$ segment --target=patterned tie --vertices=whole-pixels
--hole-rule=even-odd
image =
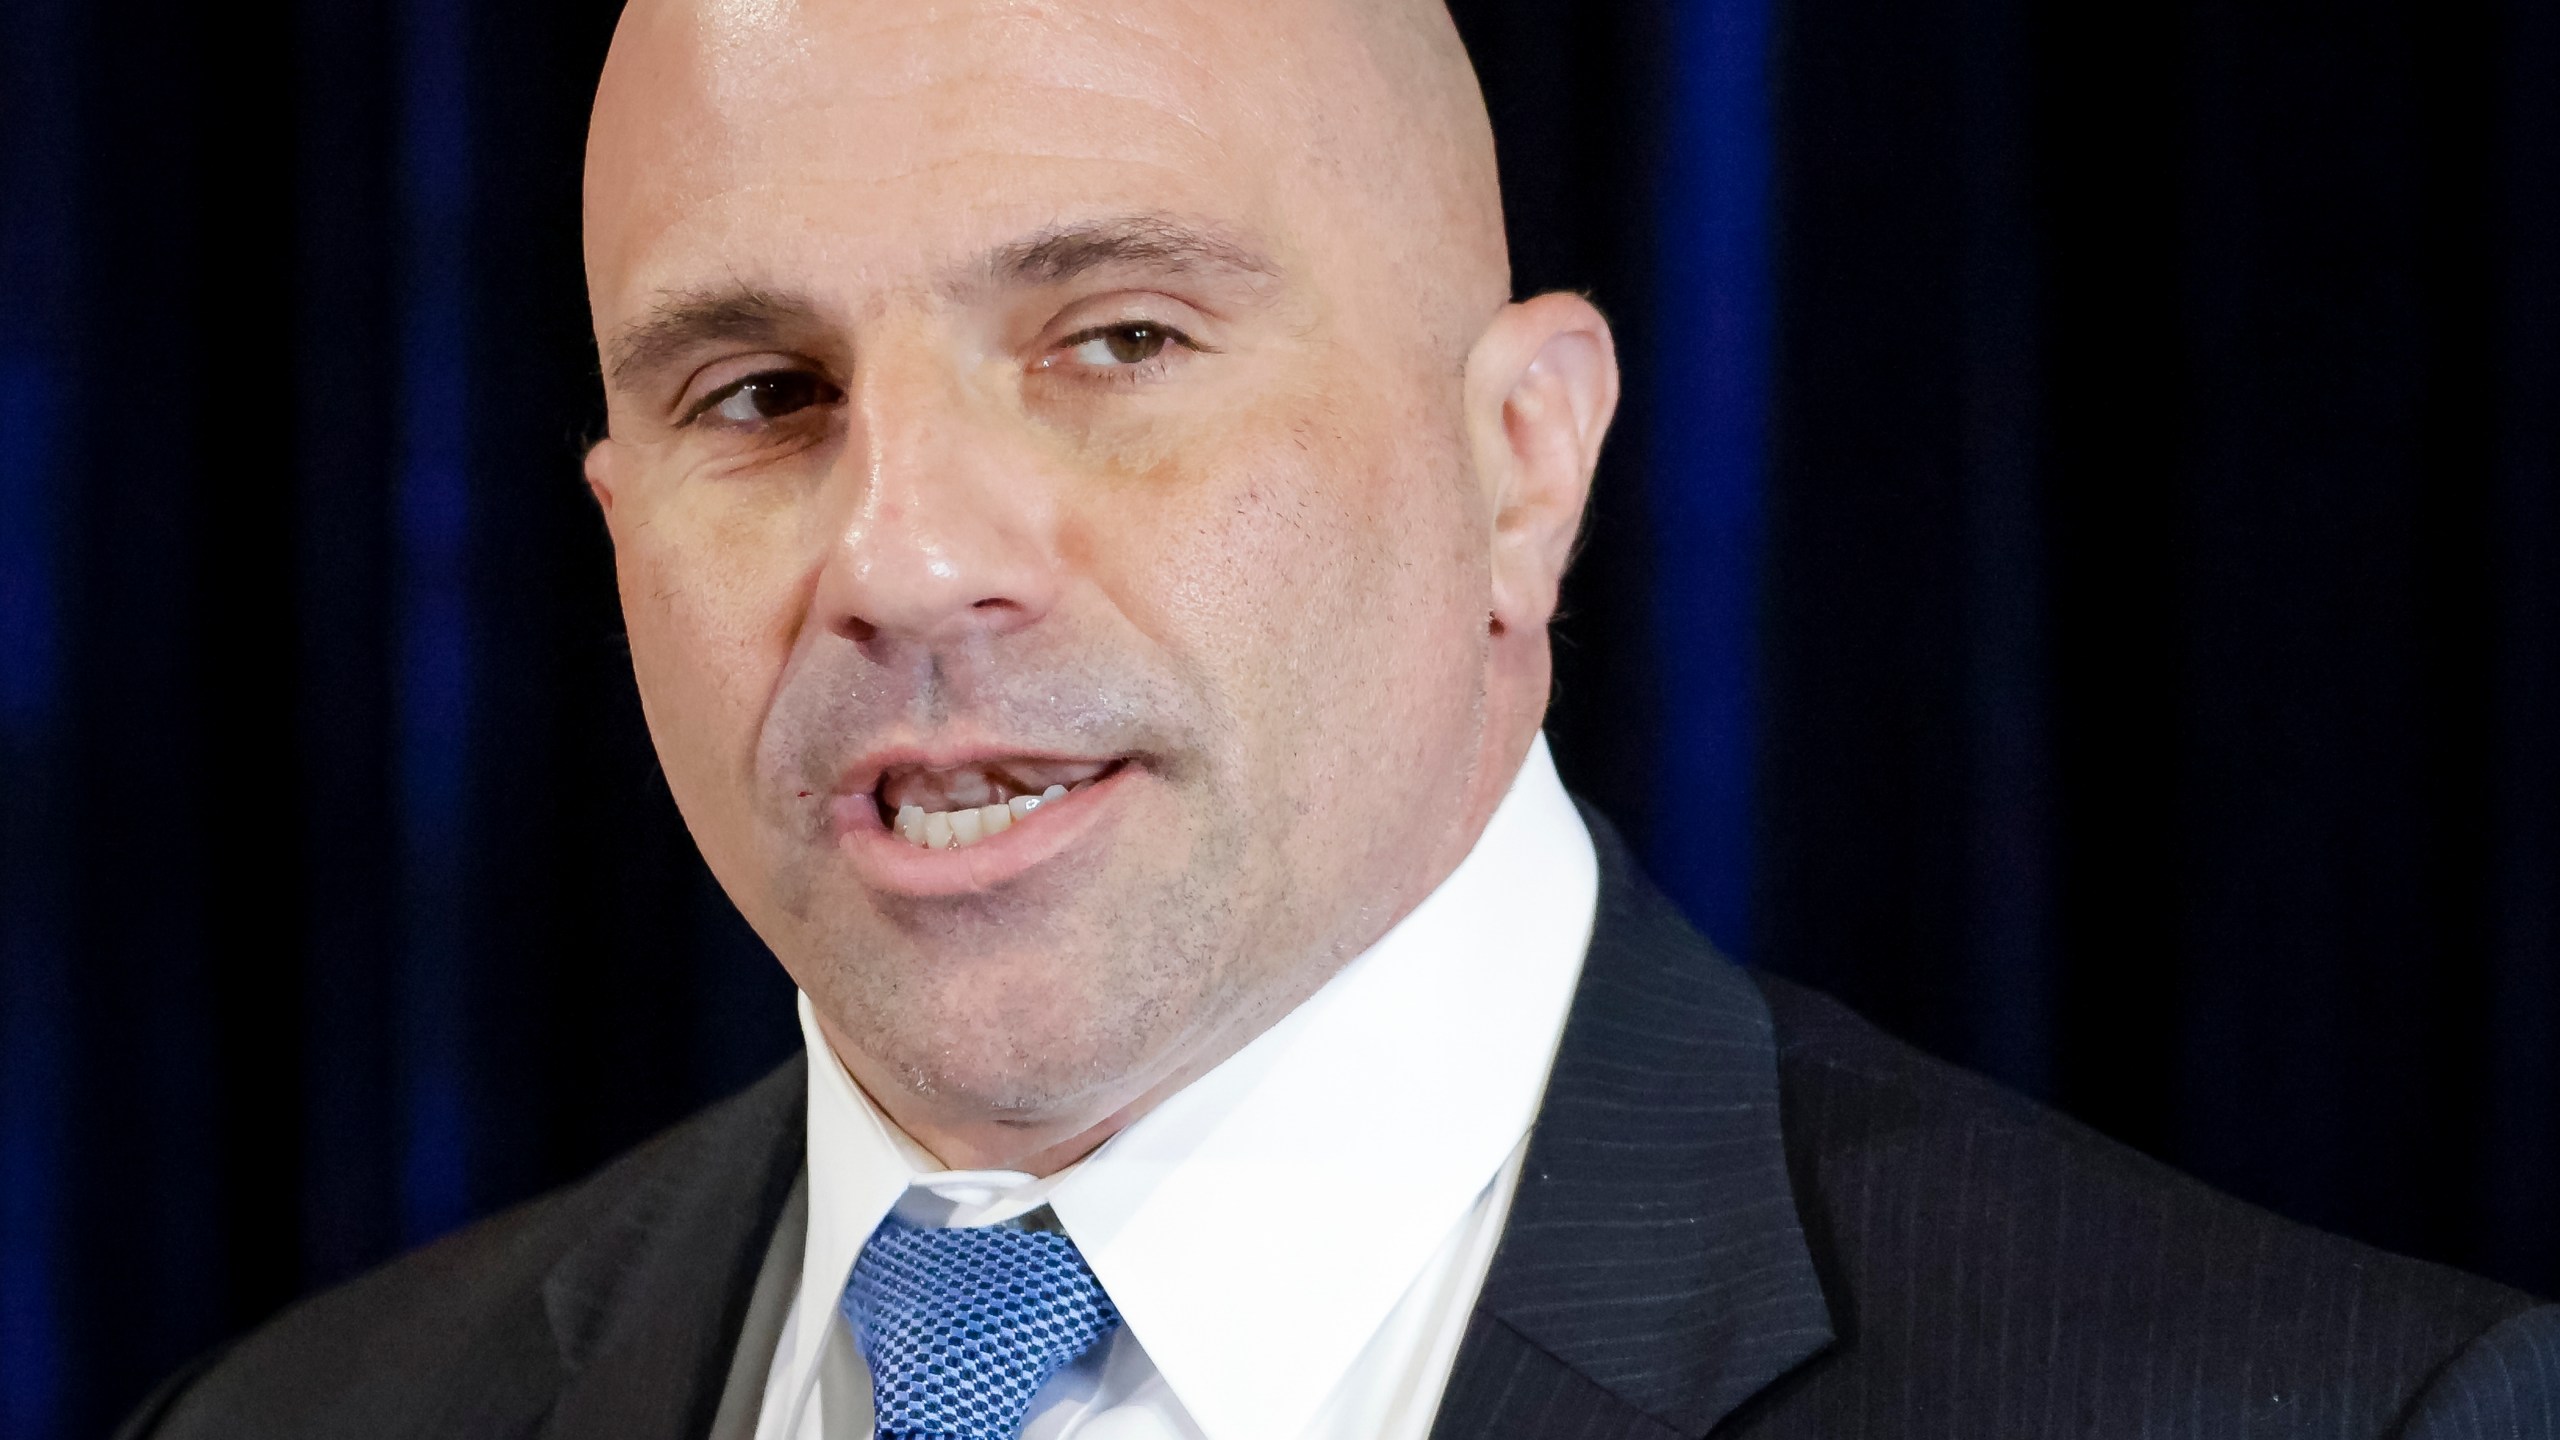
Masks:
[[[1006,1227],[916,1228],[892,1218],[882,1221],[855,1265],[842,1305],[873,1375],[876,1433],[880,1440],[1014,1440],[1041,1386],[1121,1323],[1119,1315],[1071,1240],[1063,1234]]]

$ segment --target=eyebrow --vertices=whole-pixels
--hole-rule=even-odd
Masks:
[[[1114,267],[1142,268],[1167,272],[1277,278],[1280,270],[1268,256],[1223,228],[1160,214],[1131,214],[1052,227],[989,252],[977,269],[980,277],[997,284],[1050,285],[1063,283],[1098,269]]]
[[[624,329],[610,343],[605,369],[617,385],[626,387],[699,346],[720,341],[769,341],[788,334],[807,331],[821,322],[820,307],[802,297],[752,286],[742,285],[715,291],[677,291],[663,295],[644,319]]]

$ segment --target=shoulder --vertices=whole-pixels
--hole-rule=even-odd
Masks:
[[[412,1434],[506,1434],[540,1415],[558,1381],[564,1324],[576,1324],[578,1297],[559,1293],[562,1263],[578,1252],[635,1240],[686,1191],[725,1168],[762,1160],[796,1136],[804,1090],[802,1061],[795,1059],[752,1087],[665,1132],[586,1179],[503,1212],[293,1307],[174,1380],[126,1426],[125,1436]]]
[[[2136,1417],[2171,1407],[2199,1422],[2178,1432],[2325,1435],[2388,1434],[2419,1393],[2484,1336],[2506,1325],[2509,1347],[2540,1357],[2558,1332],[2523,1293],[2301,1226],[2229,1197],[2061,1116],[1890,1038],[1830,999],[1756,974],[1772,1015],[1789,1170],[1840,1342],[1800,1383],[1821,1392],[1826,1368],[1864,1388],[1890,1383],[1918,1409],[1979,1414],[1988,1402],[2024,1433],[2068,1433],[2064,1415]]]

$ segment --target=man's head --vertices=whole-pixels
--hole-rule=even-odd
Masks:
[[[1472,74],[1436,0],[638,0],[623,17],[597,100],[586,183],[588,276],[611,421],[586,470],[611,528],[640,692],[673,792],[717,877],[805,991],[854,1077],[947,1163],[1046,1167],[1237,1048],[1405,914],[1470,848],[1534,735],[1549,687],[1545,630],[1617,385],[1605,324],[1576,296],[1510,299],[1491,141]],[[959,816],[1063,784],[1063,800]]]

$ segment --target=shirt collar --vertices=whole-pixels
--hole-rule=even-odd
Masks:
[[[1418,907],[1293,1012],[1072,1168],[1038,1182],[1004,1173],[945,1173],[851,1082],[800,999],[809,1078],[810,1223],[793,1334],[790,1379],[804,1397],[851,1265],[879,1221],[913,1191],[955,1223],[981,1223],[1049,1204],[1160,1373],[1211,1440],[1282,1440],[1300,1433],[1430,1257],[1530,1129],[1590,935],[1599,877],[1593,845],[1540,736],[1472,852]]]

